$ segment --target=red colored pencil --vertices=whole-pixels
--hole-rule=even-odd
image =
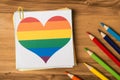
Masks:
[[[112,54],[100,41],[95,37],[88,32],[87,32],[91,40],[104,52],[116,65],[120,67],[120,61],[113,55]]]

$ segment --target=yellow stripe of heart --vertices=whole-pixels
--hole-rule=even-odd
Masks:
[[[72,34],[71,29],[64,29],[62,30],[48,30],[34,31],[29,31],[17,32],[18,40],[30,40],[43,39],[48,39],[61,38],[70,38],[71,36],[71,32]]]

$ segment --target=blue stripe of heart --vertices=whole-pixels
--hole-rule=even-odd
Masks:
[[[61,48],[62,47],[58,47],[54,48],[28,48],[28,49],[36,54],[41,57],[50,56],[52,56],[55,52]]]

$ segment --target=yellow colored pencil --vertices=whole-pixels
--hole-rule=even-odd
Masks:
[[[85,63],[84,63],[87,68],[98,77],[102,80],[109,80],[109,79],[97,70],[93,67]]]

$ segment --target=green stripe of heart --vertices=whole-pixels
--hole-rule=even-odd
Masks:
[[[69,38],[61,38],[57,39],[50,39],[36,40],[21,40],[19,41],[24,47],[29,48],[44,48],[57,47],[62,47],[71,39]]]

